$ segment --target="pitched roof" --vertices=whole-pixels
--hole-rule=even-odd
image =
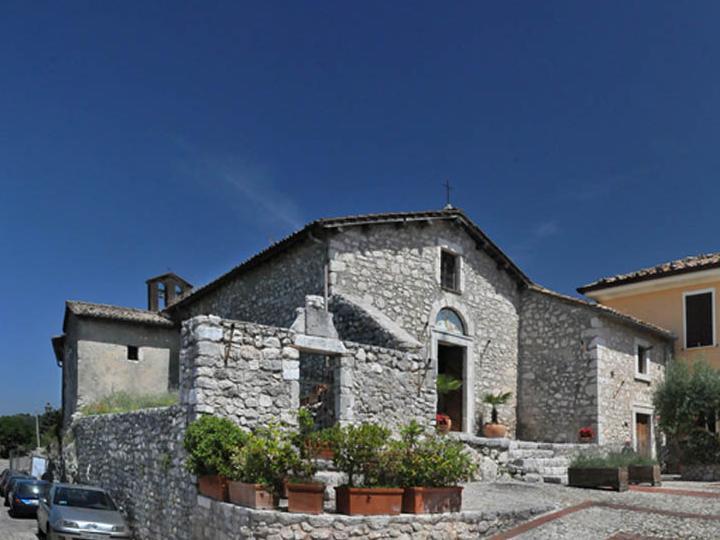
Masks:
[[[589,308],[596,311],[600,314],[605,315],[620,321],[654,333],[666,339],[675,339],[676,337],[673,332],[624,313],[602,304],[593,303],[582,299],[569,296],[550,290],[536,284],[529,285],[529,290],[550,296],[562,301]]]
[[[169,327],[174,327],[173,321],[161,314],[155,312],[142,309],[92,303],[80,301],[66,301],[66,321],[68,312],[79,317],[96,318],[121,321],[149,325]]]
[[[485,235],[481,230],[462,210],[450,206],[442,210],[428,211],[366,214],[343,217],[318,219],[270,246],[209,283],[193,290],[186,296],[164,310],[171,313],[179,307],[188,305],[202,296],[220,286],[227,281],[257,266],[301,241],[330,229],[341,229],[357,226],[368,226],[392,223],[402,225],[412,223],[427,223],[435,221],[452,221],[463,227],[475,240],[478,247],[483,249],[521,285],[529,285],[531,281],[504,252]]]
[[[691,256],[676,260],[665,262],[652,267],[644,268],[633,272],[602,278],[596,281],[578,288],[578,292],[583,293],[634,283],[667,277],[675,275],[711,269],[720,267],[720,252],[716,253],[704,254],[695,256]]]

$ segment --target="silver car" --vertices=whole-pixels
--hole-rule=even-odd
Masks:
[[[94,540],[127,539],[131,538],[131,532],[120,512],[106,491],[100,488],[88,486],[67,484],[53,484],[45,497],[40,500],[37,512],[38,533],[41,538],[46,537],[50,540]]]

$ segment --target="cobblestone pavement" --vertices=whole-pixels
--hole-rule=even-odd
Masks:
[[[511,538],[540,540],[551,539],[613,540],[688,539],[720,539],[720,484],[689,482],[665,482],[662,488],[636,488],[624,493],[563,487],[555,485],[497,484],[486,486],[475,484],[468,487],[465,507],[478,507],[488,500],[492,501],[490,509],[496,504],[521,510],[532,501],[550,503],[557,509],[497,536],[496,540]]]
[[[37,540],[36,531],[36,520],[33,518],[13,518],[9,516],[7,507],[4,507],[2,501],[0,501],[0,539],[5,540]],[[7,460],[0,460],[0,472],[9,466]]]

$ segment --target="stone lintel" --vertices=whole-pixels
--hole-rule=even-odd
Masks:
[[[335,355],[341,355],[346,353],[347,351],[343,343],[337,339],[316,336],[312,336],[301,334],[297,334],[294,338],[293,347],[303,352],[316,354]]]

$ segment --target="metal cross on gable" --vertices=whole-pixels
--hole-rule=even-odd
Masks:
[[[446,196],[446,206],[450,206],[450,196],[452,188],[448,178],[447,178],[443,184],[444,188],[445,186]]]

